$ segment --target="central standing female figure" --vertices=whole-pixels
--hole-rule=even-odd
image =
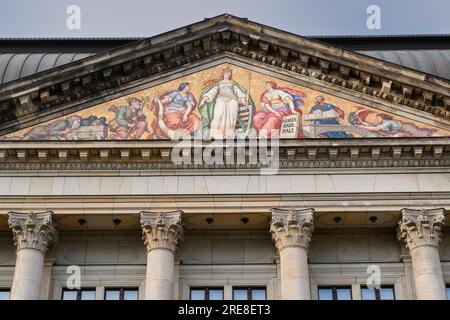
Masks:
[[[215,139],[234,138],[235,134],[236,124],[238,120],[239,109],[239,105],[247,106],[247,102],[253,107],[252,101],[247,101],[247,90],[238,84],[236,81],[232,80],[232,71],[229,67],[223,70],[221,79],[208,81],[206,86],[200,97],[199,111],[202,117],[202,129],[203,137],[210,137]],[[239,126],[245,131],[244,125],[239,118]]]

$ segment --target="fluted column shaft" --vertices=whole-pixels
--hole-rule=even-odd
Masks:
[[[272,214],[271,233],[280,257],[281,287],[281,298],[284,300],[311,300],[308,259],[308,250],[314,228],[314,209],[296,210],[289,210],[273,209]]]
[[[420,300],[447,300],[445,285],[443,277],[439,252],[439,244],[442,236],[441,229],[445,222],[444,209],[418,210],[402,209],[402,218],[399,223],[398,232],[398,238],[409,250],[412,259],[412,263],[417,299]]]
[[[54,225],[52,212],[38,213],[22,213],[10,212],[8,223],[13,232],[14,240],[17,250],[17,256],[11,293],[11,300],[38,300],[40,296],[41,286],[43,273],[44,257],[49,245],[56,239],[56,230]]]
[[[174,271],[175,255],[176,249],[182,238],[183,232],[181,222],[182,212],[180,211],[162,213],[160,212],[141,212],[141,224],[143,231],[143,237],[147,251],[146,287],[145,292],[145,300],[171,300],[175,297],[173,291],[174,285]]]

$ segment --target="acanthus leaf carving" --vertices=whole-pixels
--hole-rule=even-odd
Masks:
[[[32,212],[30,213],[8,212],[8,224],[13,233],[14,243],[17,249],[28,248],[38,249],[44,253],[48,250],[49,246],[57,240],[57,232],[53,218],[53,212],[49,211],[48,212],[36,213]]]
[[[314,208],[300,210],[296,209],[278,209],[274,208],[272,211],[272,220],[270,228],[270,231],[276,247],[279,251],[288,246],[300,246],[308,249],[314,229]]]
[[[158,248],[164,248],[175,252],[176,248],[183,238],[182,216],[183,212],[179,210],[178,211],[166,212],[152,212],[142,211],[140,214],[140,220],[142,228],[142,232],[145,248],[146,246],[147,251]]]
[[[423,245],[430,245],[438,247],[442,236],[442,228],[445,224],[445,214],[443,208],[426,210],[424,209],[417,210],[404,208],[406,209],[402,209],[402,217],[399,223],[397,231],[397,236],[400,242],[401,242],[410,250]]]

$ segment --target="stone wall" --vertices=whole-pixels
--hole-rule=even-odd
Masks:
[[[280,287],[279,262],[269,232],[264,230],[251,231],[186,231],[184,240],[177,253],[174,298],[189,299],[189,288],[193,286],[224,286],[225,298],[231,299],[232,286],[266,286],[268,298],[278,299]],[[351,286],[354,299],[360,299],[360,287],[365,285],[368,275],[367,268],[372,265],[378,265],[382,272],[382,285],[393,285],[397,299],[415,299],[413,278],[410,272],[410,262],[401,258],[404,254],[393,230],[379,230],[316,230],[313,236],[309,253],[309,263],[312,299],[317,299],[317,287],[323,285],[342,285]],[[103,299],[105,287],[138,287],[142,299],[145,286],[146,252],[139,230],[129,231],[61,231],[57,247],[46,254],[46,263],[54,264],[47,276],[48,289],[42,292],[42,298],[60,299],[67,275],[67,265],[80,265],[82,274],[82,286],[97,288],[97,299]],[[10,232],[0,232],[0,288],[9,288],[12,284],[15,260],[15,250]],[[440,250],[445,281],[450,283],[450,232],[445,229]]]

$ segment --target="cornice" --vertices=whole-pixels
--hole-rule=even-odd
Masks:
[[[330,84],[350,90],[360,97],[376,97],[403,107],[419,110],[446,121],[450,120],[450,82],[446,80],[319,42],[278,30],[242,19],[224,15],[145,40],[135,42],[85,59],[0,86],[0,130],[17,127],[23,122],[49,111],[66,110],[68,106],[96,95],[107,95],[119,90],[123,86],[148,78],[161,78],[166,73],[218,55],[225,52],[230,53],[270,66],[275,71],[292,73],[320,81],[325,86]]]
[[[226,162],[227,144],[204,142],[201,146],[191,143],[191,148],[183,151],[183,155],[190,155],[192,162],[196,153],[205,154],[206,149],[222,150],[225,163],[205,163],[204,159],[198,163],[173,163],[171,156],[174,148],[181,148],[173,141],[62,141],[44,142],[10,141],[0,143],[0,171],[25,170],[139,170],[208,170],[212,169],[235,170],[261,169],[266,166],[257,158],[251,162],[250,158],[254,145],[247,140],[241,148],[245,149],[245,163],[237,163],[236,156],[232,162]],[[268,143],[269,149],[278,147],[279,169],[333,169],[348,168],[352,169],[367,168],[450,168],[450,140],[446,138],[432,138],[412,139],[404,138],[386,139],[368,138],[366,139],[310,139],[280,140],[276,143]],[[257,143],[259,150],[266,147]],[[234,154],[238,152],[235,145]],[[182,149],[175,149],[178,153]]]

